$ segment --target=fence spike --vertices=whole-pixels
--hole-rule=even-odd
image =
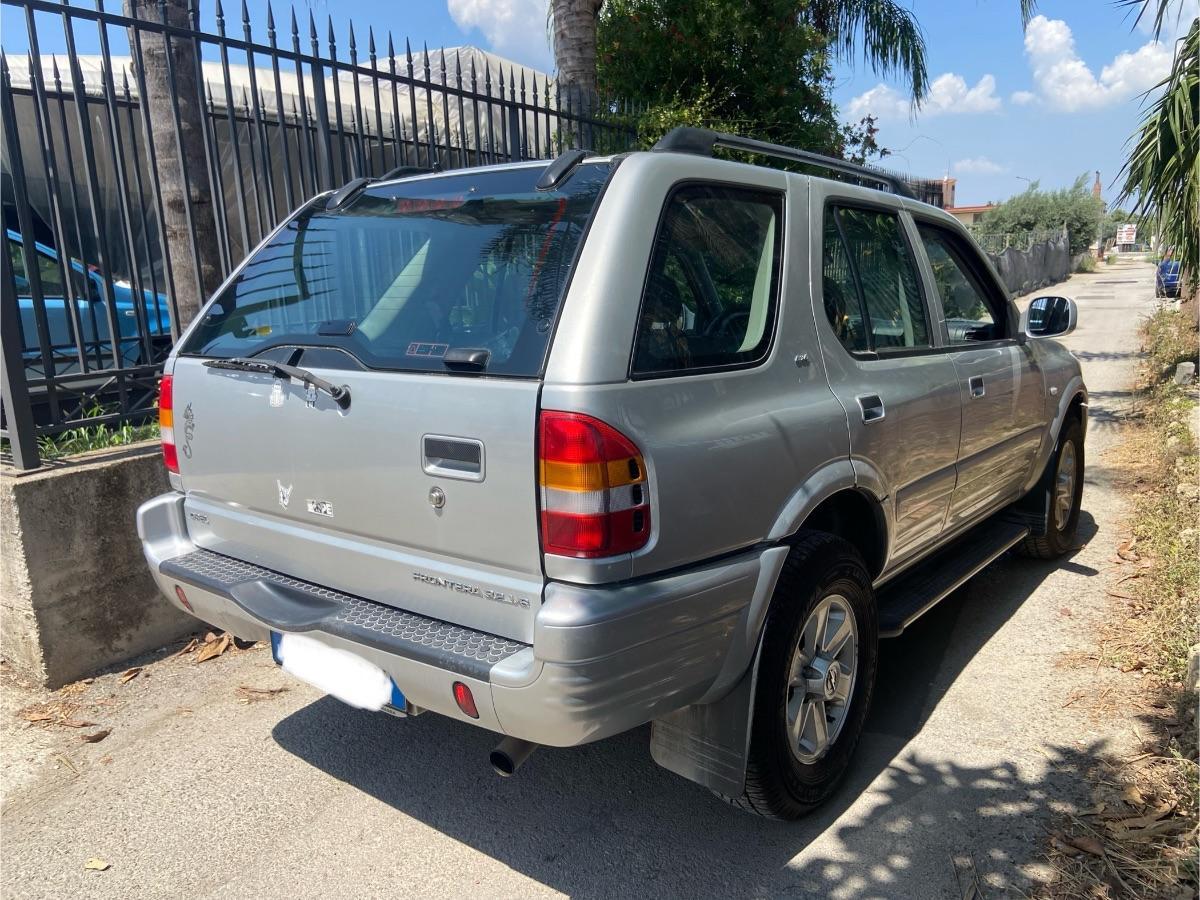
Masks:
[[[354,27],[352,21],[350,21],[349,26],[348,46],[352,55],[355,54],[356,48],[356,43]]]
[[[336,40],[334,28],[331,15],[327,15],[327,41],[330,47],[330,59],[336,59]]]
[[[269,0],[268,1],[266,11],[266,22],[268,35],[269,39],[274,39],[276,32],[272,6]]]
[[[372,65],[372,69],[376,69],[376,46],[373,31],[373,27],[369,25],[368,38],[368,52]]]
[[[309,29],[310,33],[310,38],[314,47],[317,47],[318,35],[315,19],[311,6],[309,12],[309,19],[310,25]],[[318,55],[315,52],[314,55]]]
[[[217,26],[218,34],[223,37],[225,36],[225,24],[223,8],[221,0],[216,0],[215,5],[216,24]],[[165,3],[164,5],[164,15],[165,13]]]

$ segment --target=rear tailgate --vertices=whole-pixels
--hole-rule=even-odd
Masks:
[[[538,382],[474,379],[313,369],[314,373],[350,388],[353,403],[344,413],[323,393],[309,407],[304,386],[265,375],[206,368],[199,359],[178,359],[173,371],[179,459],[191,537],[201,547],[356,595],[517,640],[530,641],[542,583],[537,517],[534,447]],[[428,473],[423,451],[426,435],[435,449],[446,445],[480,449],[479,481]]]

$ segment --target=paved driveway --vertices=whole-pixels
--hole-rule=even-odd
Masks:
[[[646,728],[586,748],[540,750],[514,779],[500,780],[488,768],[489,734],[430,714],[408,721],[357,712],[281,675],[263,650],[243,651],[195,666],[188,657],[158,660],[127,685],[103,676],[77,697],[85,716],[113,730],[104,742],[84,745],[73,730],[23,728],[14,710],[40,697],[8,684],[3,693],[2,889],[5,896],[506,897],[960,897],[960,882],[975,875],[989,896],[1026,890],[1052,813],[1085,799],[1081,773],[1102,747],[1121,748],[1136,739],[1129,720],[1101,722],[1074,700],[1123,676],[1104,669],[1061,667],[1064,652],[1094,648],[1094,626],[1107,610],[1104,575],[1123,508],[1105,454],[1119,435],[1136,358],[1138,319],[1152,309],[1153,269],[1135,264],[1071,279],[1068,290],[1080,301],[1081,325],[1068,342],[1082,361],[1092,397],[1081,550],[1060,564],[1001,559],[885,649],[874,708],[850,777],[828,807],[798,824],[761,822],[651,763]],[[84,871],[83,862],[94,855],[112,864],[105,872]],[[248,694],[238,687],[288,688],[278,695]]]

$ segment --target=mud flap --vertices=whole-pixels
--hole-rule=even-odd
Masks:
[[[761,653],[761,642],[746,672],[725,696],[711,703],[688,706],[653,721],[651,733],[651,756],[660,766],[727,797],[741,797],[744,788],[759,657]]]

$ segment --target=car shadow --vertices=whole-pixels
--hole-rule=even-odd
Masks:
[[[876,693],[865,732],[846,780],[826,805],[794,824],[760,820],[724,803],[706,791],[654,765],[648,753],[649,726],[589,746],[539,749],[516,777],[501,780],[491,772],[486,757],[497,736],[433,714],[406,720],[360,712],[326,697],[279,721],[272,734],[280,747],[334,777],[546,886],[575,897],[675,896],[698,897],[825,897],[829,896],[962,897],[966,880],[1007,890],[1025,883],[1022,872],[1045,835],[1042,823],[1063,802],[1081,802],[1086,792],[1083,776],[1104,749],[1097,744],[1043,748],[1046,774],[1031,781],[1012,763],[971,765],[975,741],[987,743],[989,735],[963,733],[964,750],[953,764],[926,759],[907,749],[967,664],[1053,572],[1070,560],[1044,562],[1005,556],[882,648]],[[1085,511],[1080,524],[1081,544],[1095,536],[1096,523]],[[827,839],[794,864],[793,859],[822,836]],[[862,796],[863,803],[843,823],[842,816]]]

